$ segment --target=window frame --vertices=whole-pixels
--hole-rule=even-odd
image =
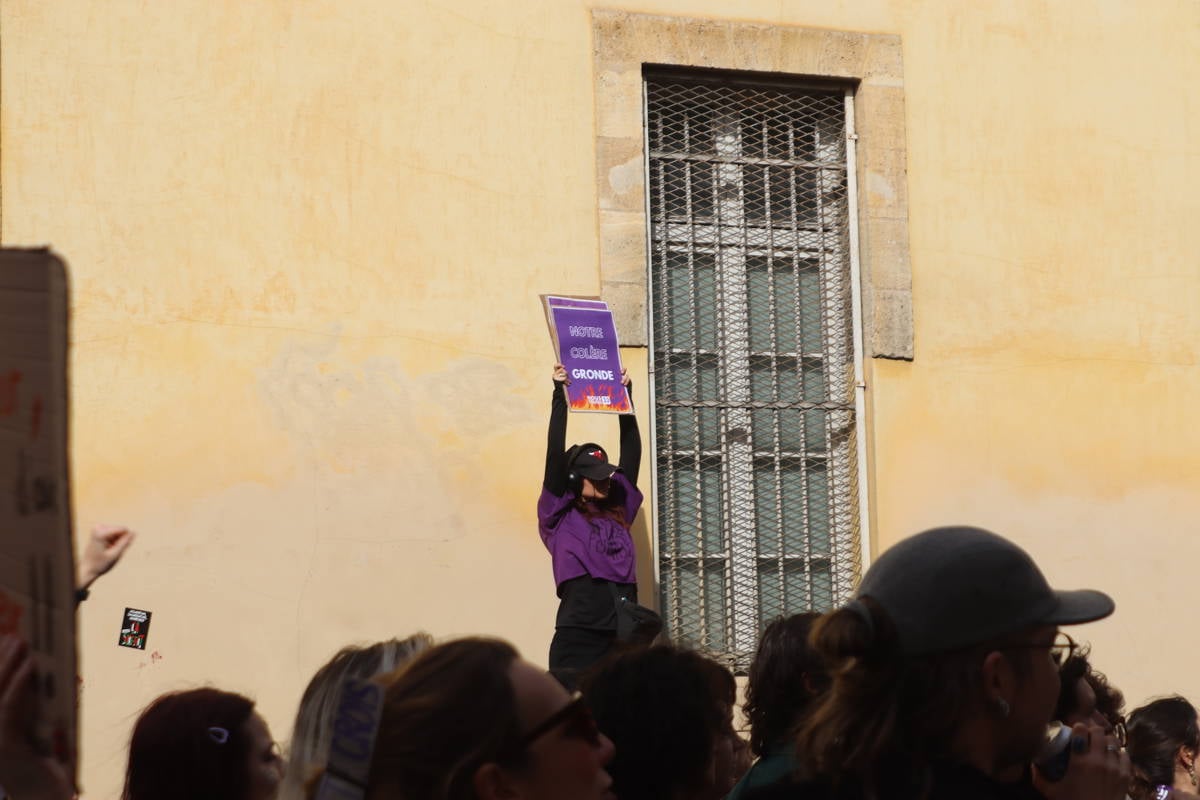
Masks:
[[[865,412],[856,244],[857,240],[854,183],[853,87],[844,82],[833,84],[715,70],[660,68],[648,65],[643,69],[646,236],[647,248],[657,266],[647,263],[649,287],[671,279],[664,273],[673,257],[688,265],[689,305],[694,305],[700,290],[694,270],[698,254],[712,250],[713,281],[717,297],[741,297],[744,308],[732,318],[726,305],[714,310],[714,337],[718,331],[742,345],[731,351],[718,345],[710,354],[702,342],[692,341],[691,360],[708,356],[716,362],[719,385],[743,399],[730,398],[715,408],[719,429],[738,427],[757,433],[756,408],[790,405],[754,396],[754,362],[770,359],[775,395],[779,388],[779,359],[790,360],[798,373],[809,358],[819,360],[823,399],[828,397],[830,372],[848,361],[853,364],[853,387],[845,387],[851,402],[833,405],[829,399],[814,402],[829,414],[854,414],[846,440],[837,445],[831,432],[838,425],[830,419],[820,425],[824,446],[811,450],[804,435],[798,452],[784,452],[778,418],[766,456],[753,441],[740,444],[722,438],[712,456],[720,459],[706,469],[699,461],[686,468],[687,452],[660,453],[658,380],[650,380],[652,440],[655,444],[652,512],[655,549],[655,580],[663,598],[674,595],[678,604],[689,598],[700,604],[695,627],[711,649],[714,640],[723,644],[716,652],[737,668],[746,669],[764,624],[763,566],[774,566],[781,572],[776,586],[781,604],[787,592],[787,570],[801,563],[805,577],[807,608],[791,607],[792,613],[818,607],[813,564],[825,564],[830,604],[841,603],[858,579],[869,522],[865,500],[864,418]],[[674,154],[658,140],[668,132],[651,128],[651,93],[673,84],[678,91],[696,90],[710,93],[710,103],[726,102],[719,97],[724,91],[732,107],[739,87],[763,93],[765,100],[774,88],[791,94],[812,90],[810,102],[818,107],[840,97],[838,116],[813,122],[813,157],[802,156],[792,141],[789,155],[774,166],[787,169],[790,212],[777,220],[769,208],[771,195],[764,188],[762,218],[747,213],[752,197],[746,172],[765,158],[743,152],[745,120],[756,113],[751,107],[727,111],[716,105],[713,120],[727,120],[707,134],[713,137],[712,159],[695,148],[695,142],[683,142]],[[825,310],[817,323],[820,341],[806,344],[802,321],[795,320],[796,352],[780,354],[772,326],[770,352],[756,353],[750,292],[751,260],[755,251],[766,251],[766,264],[781,256],[791,259],[796,291],[800,293],[802,264],[816,261],[818,270],[837,269],[835,279],[847,289],[846,308],[830,317]],[[694,554],[681,552],[684,538],[679,533],[667,547],[661,537],[665,496],[661,484],[665,474],[678,479],[691,472],[698,490],[710,470],[716,476],[720,522],[716,526],[719,556],[709,552],[709,545],[700,545]],[[785,516],[778,504],[787,467],[784,462],[801,464],[805,524],[801,552],[785,553],[786,531],[778,530],[778,553],[766,557],[771,548],[760,536],[761,479],[774,477],[777,518],[782,525]],[[814,458],[823,465],[827,518],[828,553],[814,551],[810,538],[812,529],[807,518]],[[695,199],[696,164],[711,162],[728,175],[726,181],[705,182],[713,202],[712,214],[696,216]],[[831,200],[841,204],[838,224],[798,219],[802,199],[820,209]],[[683,207],[672,210],[667,201],[668,168],[677,161],[685,165]],[[837,185],[827,184],[830,159],[821,157],[820,149],[830,147],[828,135],[835,137],[832,153],[839,163]],[[802,196],[792,181],[807,167],[816,169],[812,191]],[[720,244],[732,230],[736,239],[765,239],[761,246],[721,249]],[[656,323],[647,325],[650,369],[657,371],[660,354],[655,344]],[[693,460],[705,458],[703,422],[696,416]],[[715,621],[705,615],[715,586],[721,596],[721,618]],[[673,401],[660,412],[672,419],[690,404]],[[713,190],[719,182],[737,184],[738,191],[724,198]],[[647,291],[647,322],[655,321],[654,289]],[[693,572],[687,567],[694,566],[696,586],[691,592],[677,583]],[[830,321],[841,318],[842,336],[831,340]],[[664,562],[672,562],[670,587],[662,584]],[[830,253],[829,235],[837,236],[832,265],[821,253]],[[720,569],[719,583],[714,584],[705,571]],[[694,337],[703,331],[693,318],[690,328]],[[835,122],[822,138],[819,125]],[[758,463],[765,458],[774,465],[765,471]],[[823,286],[830,276],[822,271],[817,278]],[[796,294],[796,314],[800,314],[802,295]],[[678,473],[662,461],[681,463]],[[805,416],[800,426],[806,430],[812,422]],[[834,482],[849,471],[844,486]],[[829,300],[819,288],[818,303]],[[674,317],[659,322],[673,327]],[[709,527],[703,538],[709,540],[714,531]],[[776,266],[770,265],[767,274],[774,277]],[[777,308],[769,314],[775,323]],[[673,430],[668,438],[675,443]]]
[[[848,146],[856,151],[848,184],[854,218],[851,247],[858,256],[851,268],[861,270],[851,287],[864,322],[859,337],[861,373],[855,375],[856,392],[867,408],[857,416],[858,458],[860,462],[860,534],[865,570],[875,539],[871,506],[870,466],[874,460],[869,397],[865,390],[871,379],[873,359],[913,360],[914,352],[906,169],[905,84],[901,38],[895,34],[811,28],[780,22],[771,23],[636,13],[595,7],[590,10],[592,33],[599,274],[601,293],[614,310],[625,348],[647,347],[648,249],[645,185],[643,67],[647,65],[712,68],[803,77],[814,81],[843,80],[854,86],[853,131]],[[649,547],[639,538],[639,558],[654,568],[654,581],[658,581],[656,536],[650,535]],[[653,486],[646,506],[652,526],[657,524],[657,497]],[[657,601],[658,585],[642,593],[648,603]],[[655,364],[647,359],[652,378]],[[640,569],[644,581],[649,569]]]

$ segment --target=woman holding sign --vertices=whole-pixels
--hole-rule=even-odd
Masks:
[[[644,498],[636,486],[641,456],[641,438],[634,414],[620,414],[620,452],[618,466],[611,464],[604,448],[594,442],[565,447],[568,408],[564,387],[570,382],[563,364],[555,364],[543,489],[537,506],[540,537],[551,554],[554,578],[560,603],[549,658],[550,671],[568,688],[574,688],[575,675],[603,657],[617,641],[619,604],[637,602],[635,551],[630,529]],[[622,368],[621,381],[628,389],[631,380]]]

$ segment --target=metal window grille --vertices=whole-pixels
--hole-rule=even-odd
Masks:
[[[830,608],[850,594],[861,568],[848,204],[845,90],[765,84],[710,78],[696,74],[647,73],[645,82],[657,472],[659,567],[662,608],[671,634],[725,659],[737,669],[747,668],[763,626],[780,615]]]

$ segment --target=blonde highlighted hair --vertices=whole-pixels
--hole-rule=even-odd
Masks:
[[[402,640],[392,639],[365,646],[349,646],[342,649],[313,676],[301,699],[288,749],[287,767],[277,800],[303,800],[306,796],[306,784],[312,776],[326,765],[332,734],[333,721],[342,686],[348,678],[367,678],[391,672],[406,664],[415,656],[434,645],[430,634],[419,632]]]
[[[489,763],[520,770],[528,760],[520,730],[516,694],[508,672],[520,656],[512,646],[503,640],[476,637],[456,640],[433,646],[393,672],[375,677],[385,692],[365,789],[366,800],[389,798],[418,798],[422,800],[478,800],[474,780],[479,769]],[[308,783],[308,799],[317,796],[323,771],[318,769]]]

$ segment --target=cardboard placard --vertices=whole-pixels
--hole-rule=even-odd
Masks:
[[[621,365],[618,339],[613,315],[605,302],[597,298],[541,295],[556,356],[559,362],[566,368],[569,380],[566,390],[568,406],[571,410],[623,414],[633,413],[631,398],[621,380]]]
[[[65,263],[48,249],[28,250],[4,249],[0,251],[0,633],[16,633],[28,642],[38,670],[38,712],[33,734],[40,745],[64,763],[74,779],[76,755],[76,693],[75,569],[72,543],[68,456],[68,283]]]

